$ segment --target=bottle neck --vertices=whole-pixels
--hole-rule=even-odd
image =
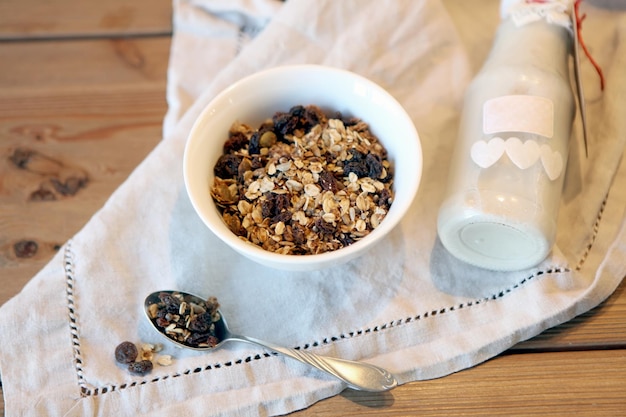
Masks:
[[[484,67],[499,66],[531,66],[538,69],[557,73],[565,78],[569,77],[568,61],[572,48],[572,42],[570,33],[568,29],[542,20],[518,26],[510,18],[503,21],[498,29],[492,49],[485,63]]]

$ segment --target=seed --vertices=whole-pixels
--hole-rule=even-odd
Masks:
[[[269,147],[276,143],[277,139],[276,135],[271,131],[266,131],[266,132],[262,134],[259,140],[259,145],[262,147],[268,148]]]

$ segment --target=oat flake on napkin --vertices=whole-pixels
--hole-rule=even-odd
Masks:
[[[145,294],[158,289],[179,289],[219,298],[233,328],[241,333],[322,354],[371,362],[391,370],[401,383],[443,376],[478,364],[516,344],[594,307],[612,293],[626,273],[626,232],[624,228],[626,170],[619,165],[626,138],[626,13],[586,6],[585,40],[607,75],[607,89],[601,94],[591,67],[583,61],[590,126],[590,156],[583,158],[578,120],[562,205],[558,243],[549,259],[534,269],[511,273],[496,273],[469,267],[450,257],[437,239],[435,221],[448,170],[448,157],[456,139],[460,105],[464,89],[486,55],[498,20],[498,1],[476,2],[421,0],[345,0],[233,1],[230,8],[215,0],[175,1],[175,24],[168,94],[171,107],[165,121],[165,138],[91,220],[21,292],[0,309],[0,366],[7,416],[169,416],[248,416],[285,414],[341,392],[343,384],[307,366],[242,343],[207,353],[165,347],[164,353],[174,356],[173,365],[155,368],[147,377],[132,376],[113,361],[114,347],[123,340],[157,343],[161,341],[143,318],[142,303]],[[222,89],[244,76],[265,68],[292,63],[324,64],[354,71],[380,83],[406,107],[421,135],[425,162],[421,190],[405,221],[367,256],[341,267],[309,273],[282,272],[261,267],[239,256],[214,237],[196,216],[184,191],[181,161],[187,133],[203,106]]]

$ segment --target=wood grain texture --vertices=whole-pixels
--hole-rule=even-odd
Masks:
[[[373,395],[360,392],[346,390],[341,395],[321,401],[307,409],[291,415],[300,417],[309,416],[420,416],[424,417],[465,416],[612,416],[624,415],[626,408],[626,398],[623,394],[623,386],[626,381],[626,350],[609,351],[598,351],[546,353],[500,356],[473,368],[438,379],[407,384],[387,393]]]
[[[165,91],[171,28],[171,0],[113,0],[106,2],[70,0],[5,0],[0,3],[0,284],[0,306],[18,292],[54,255],[62,244],[80,229],[161,139],[161,124],[166,110]],[[626,405],[622,387],[626,381],[626,281],[599,307],[517,346],[506,353],[473,368],[440,379],[405,384],[384,395],[348,391],[292,415],[296,416],[351,416],[378,415],[401,416],[564,415],[623,416]],[[470,2],[462,0],[443,0],[454,22],[471,22],[494,29],[496,16],[474,16]],[[490,44],[483,31],[458,33],[472,54],[487,55]],[[0,417],[4,416],[3,403],[0,396]]]
[[[0,288],[0,304],[13,295],[52,258],[59,246],[79,230],[161,139],[162,120],[167,107],[164,94],[170,37],[161,37],[121,40],[98,39],[83,41],[44,41],[13,43],[0,43],[0,55],[9,58],[0,68],[0,266],[4,283]]]
[[[626,280],[623,280],[614,293],[606,300],[595,308],[561,325],[547,330],[534,338],[517,345],[511,350],[516,353],[543,351],[562,351],[608,349],[626,349]]]
[[[0,40],[50,38],[83,37],[132,35],[161,34],[171,34],[171,0],[118,0],[96,1],[56,0],[2,0],[0,4]]]

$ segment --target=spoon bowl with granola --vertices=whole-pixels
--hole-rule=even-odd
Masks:
[[[311,65],[299,65],[273,68],[244,78],[217,95],[199,116],[190,133],[184,153],[184,173],[185,185],[194,209],[212,232],[238,252],[261,264],[279,269],[307,271],[335,266],[360,256],[384,238],[403,218],[415,197],[421,179],[422,157],[419,136],[410,117],[398,102],[380,86],[362,76],[340,69]]]
[[[234,341],[250,343],[265,348],[314,367],[343,381],[349,388],[372,392],[388,391],[398,385],[395,377],[386,370],[368,363],[323,356],[304,350],[288,348],[254,338],[233,333],[229,328],[223,315],[220,310],[217,298],[211,296],[207,299],[191,294],[178,291],[158,291],[148,295],[144,302],[144,308],[147,318],[156,330],[168,340],[180,347],[198,350],[209,350],[218,348],[225,343]]]

